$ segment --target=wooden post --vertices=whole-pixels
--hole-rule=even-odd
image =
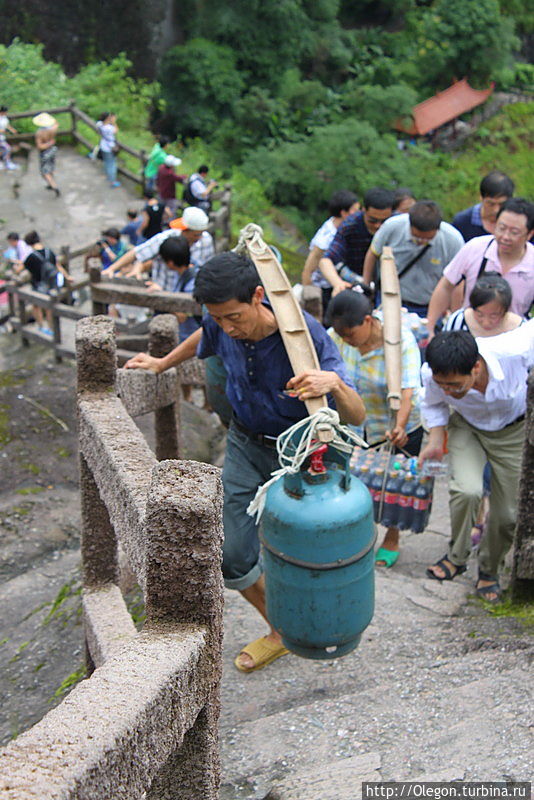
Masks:
[[[58,350],[58,348],[61,343],[61,324],[60,317],[55,307],[58,298],[53,296],[51,309],[52,315],[53,334],[54,350],[54,355],[56,363],[61,363],[62,358]]]
[[[76,135],[77,131],[76,128],[77,120],[75,112],[75,102],[72,98],[69,103],[69,108],[71,116],[71,133],[73,137],[74,141],[76,141]]]
[[[141,165],[141,169],[140,173],[142,190],[144,191],[146,187],[145,168],[147,161],[146,151],[143,149],[139,150]]]

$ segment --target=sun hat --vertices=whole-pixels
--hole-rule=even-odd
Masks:
[[[185,209],[182,217],[173,220],[168,224],[171,228],[183,230],[187,229],[195,231],[203,231],[207,229],[209,223],[209,219],[205,212],[202,209],[192,206]]]
[[[171,167],[175,167],[181,164],[182,160],[179,158],[173,155],[167,155],[164,162],[166,166]]]
[[[47,112],[43,112],[32,118],[33,124],[39,127],[50,127],[56,124],[56,119]]]

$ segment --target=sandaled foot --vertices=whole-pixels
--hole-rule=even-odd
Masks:
[[[399,555],[399,551],[389,550],[382,547],[378,549],[375,555],[375,565],[381,567],[391,568],[395,564],[398,559]]]
[[[497,579],[480,572],[476,587],[476,595],[487,602],[493,604],[501,602],[502,591]]]
[[[234,663],[238,670],[247,673],[263,668],[278,658],[289,652],[279,640],[274,640],[267,637],[261,637],[243,648],[235,660]]]
[[[437,580],[441,582],[452,580],[457,576],[465,572],[468,566],[464,565],[458,566],[448,560],[447,556],[445,556],[426,570],[426,574],[429,578]]]

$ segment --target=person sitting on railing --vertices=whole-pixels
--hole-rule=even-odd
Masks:
[[[145,202],[142,212],[142,217],[137,231],[140,236],[143,236],[145,240],[149,239],[162,231],[164,214],[167,214],[167,219],[172,216],[170,209],[167,208],[164,203],[158,200],[154,195],[154,191],[145,188],[143,195]]]
[[[32,248],[30,253],[19,267],[15,267],[15,272],[21,272],[24,268],[30,273],[32,289],[43,294],[49,294],[53,291],[63,286],[66,282],[70,283],[74,280],[67,272],[62,265],[57,262],[56,255],[52,250],[41,243],[38,231],[32,231],[25,236],[25,242]],[[43,310],[35,304],[32,312],[40,331],[48,335],[53,335],[52,326],[52,310],[47,307],[46,312],[47,325],[44,325]]]
[[[21,238],[17,232],[11,232],[7,235],[8,249],[3,254],[4,258],[14,267],[19,271],[22,269],[23,263],[28,255],[32,252],[32,248]]]

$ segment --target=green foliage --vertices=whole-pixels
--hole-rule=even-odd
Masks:
[[[353,81],[348,81],[345,87],[342,99],[344,107],[349,111],[355,114],[361,109],[365,109],[365,119],[381,133],[389,132],[394,121],[408,116],[417,101],[416,92],[408,86],[401,84],[393,84],[387,87],[376,85],[359,85]]]
[[[451,84],[452,80],[468,77],[471,83],[485,86],[510,60],[511,52],[519,45],[514,33],[513,19],[501,15],[498,0],[480,0],[476,3],[467,3],[463,0],[436,0],[429,9],[413,11],[409,15],[408,29],[410,48],[415,45],[410,71],[411,76],[421,86],[443,88]]]
[[[200,38],[192,40],[186,44],[173,47],[164,56],[160,73],[163,94],[168,112],[176,129],[184,136],[209,135],[214,131],[222,119],[229,116],[244,86],[244,81],[236,67],[234,54],[230,48]]]
[[[262,146],[245,159],[243,169],[248,176],[258,178],[263,186],[268,197],[278,206],[296,206],[305,218],[317,219],[317,209],[321,209],[320,215],[325,216],[323,211],[332,192],[341,187],[351,188],[361,194],[371,186],[406,183],[409,175],[408,158],[397,149],[395,138],[390,135],[378,136],[376,129],[367,122],[360,122],[352,118],[342,122],[316,128],[304,141],[287,142],[272,150]]]
[[[16,39],[8,48],[0,44],[0,84],[2,88],[2,104],[7,106],[12,111],[38,109],[42,107],[67,104],[69,97],[68,80],[59,65],[43,60],[42,45],[25,44]],[[17,124],[17,129],[28,130],[33,129],[29,120]]]
[[[68,80],[70,96],[76,99],[77,105],[95,120],[105,111],[112,111],[117,114],[119,129],[131,130],[148,124],[149,113],[159,86],[131,77],[132,64],[123,52],[109,62],[92,63],[84,67],[73,77]]]
[[[190,30],[194,36],[200,36],[226,46],[235,53],[237,69],[253,77],[255,85],[276,86],[280,76],[287,67],[298,64],[301,57],[311,45],[311,33],[309,20],[299,0],[235,0],[231,3],[222,4],[217,0],[204,0],[195,5],[196,15],[192,8]]]

